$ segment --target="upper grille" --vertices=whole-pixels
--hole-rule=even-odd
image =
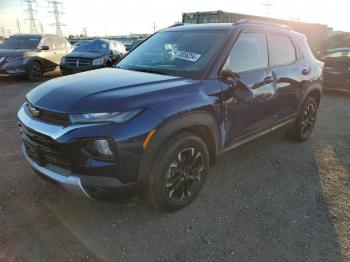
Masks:
[[[66,64],[71,66],[80,67],[87,66],[91,65],[91,61],[90,59],[82,58],[66,58]]]
[[[59,145],[56,141],[51,138],[24,126],[23,124],[19,123],[21,131],[22,137],[27,153],[31,159],[40,165],[44,165],[48,163],[59,166],[64,167],[70,167],[71,165],[70,161],[66,156],[61,150]]]
[[[68,114],[50,111],[39,108],[34,107],[27,103],[26,106],[26,111],[29,115],[33,116],[33,114],[31,112],[29,107],[35,108],[40,113],[36,116],[35,117],[46,122],[51,123],[57,124],[66,125],[70,124],[70,120]]]

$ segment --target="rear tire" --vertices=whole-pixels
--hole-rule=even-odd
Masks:
[[[183,132],[175,136],[160,147],[152,168],[150,174],[146,191],[146,197],[149,203],[158,209],[164,211],[176,211],[190,204],[196,198],[202,187],[205,181],[209,165],[209,155],[208,150],[204,142],[198,137],[191,133]]]
[[[315,98],[313,97],[308,97],[304,103],[301,109],[297,120],[293,127],[288,131],[288,133],[289,137],[296,141],[301,142],[307,140],[310,136],[311,135],[314,128],[315,122],[316,124],[317,112],[318,106]]]
[[[29,67],[28,74],[28,79],[32,82],[37,82],[42,80],[43,73],[41,64],[37,62],[32,62]]]

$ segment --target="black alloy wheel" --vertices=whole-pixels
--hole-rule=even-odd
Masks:
[[[194,134],[186,132],[182,132],[173,136],[158,149],[149,176],[146,188],[146,197],[149,202],[158,209],[165,211],[175,211],[189,205],[196,197],[199,193],[206,179],[209,166],[209,155],[207,147],[203,140]]]
[[[294,140],[301,142],[307,140],[311,135],[314,128],[316,122],[318,105],[314,97],[308,97],[301,108],[298,118],[294,126],[288,131],[288,135]]]
[[[202,173],[204,169],[204,161],[202,153],[195,148],[191,147],[192,148],[186,148],[181,150],[173,160],[169,167],[167,171],[165,183],[165,191],[168,197],[171,201],[178,202],[186,201],[197,191],[201,181],[202,177]]]
[[[311,134],[314,128],[314,127],[316,120],[316,112],[317,110],[314,104],[313,103],[309,103],[311,104],[308,104],[303,113],[301,124],[301,129],[302,135],[304,138],[308,138]]]

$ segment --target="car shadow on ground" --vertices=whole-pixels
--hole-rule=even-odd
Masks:
[[[95,202],[75,197],[65,192],[60,188],[40,181],[33,173],[17,152],[6,161],[1,172],[5,174],[17,167],[20,178],[14,187],[0,191],[0,199],[4,199],[3,210],[8,215],[0,217],[0,259],[36,261],[66,260],[105,261],[178,261],[344,261],[344,256],[348,256],[345,245],[348,237],[344,231],[347,225],[337,217],[340,212],[346,213],[333,199],[337,190],[330,185],[329,174],[335,175],[333,179],[337,181],[339,174],[349,175],[349,170],[345,164],[348,160],[344,155],[347,151],[337,152],[332,143],[337,139],[341,142],[344,137],[338,137],[341,131],[334,132],[332,128],[336,120],[326,122],[332,114],[332,102],[338,99],[331,96],[326,109],[322,110],[316,129],[310,140],[303,143],[295,143],[286,139],[284,132],[278,132],[258,139],[222,155],[215,166],[211,168],[207,181],[200,195],[189,207],[172,214],[161,213],[147,206],[139,198],[116,204]],[[11,177],[7,177],[2,183],[10,185]]]
[[[56,70],[52,72],[48,72],[44,74],[42,81],[38,82],[31,82],[28,80],[26,76],[10,77],[0,77],[0,89],[3,84],[3,86],[7,85],[18,84],[29,83],[35,85],[36,83],[36,85],[46,81],[55,78],[63,76],[59,70]]]

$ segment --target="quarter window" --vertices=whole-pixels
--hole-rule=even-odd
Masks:
[[[296,56],[295,49],[289,37],[285,36],[277,35],[269,35],[269,51],[270,65],[272,66],[288,64],[295,61],[296,60]]]
[[[225,65],[225,68],[237,73],[247,71],[264,68],[268,67],[268,55],[266,38],[265,34],[261,33],[250,33],[242,33],[239,37],[231,51]]]

